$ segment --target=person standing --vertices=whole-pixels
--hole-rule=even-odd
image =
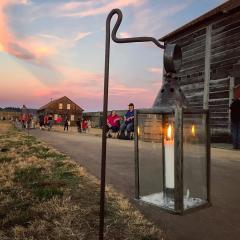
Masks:
[[[87,121],[87,130],[89,134],[92,126],[91,120],[89,118]]]
[[[44,117],[44,127],[47,128],[48,126],[48,115],[47,113]]]
[[[240,149],[240,97],[234,99],[230,107],[231,113],[231,129],[232,133],[233,147],[235,149]]]
[[[82,131],[86,133],[87,133],[88,123],[86,119],[83,119],[82,122]]]
[[[48,131],[50,131],[51,130],[54,123],[53,115],[51,113],[48,117]]]
[[[44,128],[43,129],[44,125],[44,115],[41,114],[39,117],[39,122],[40,130],[43,130]]]
[[[76,122],[77,128],[78,128],[78,132],[82,132],[81,125],[81,119],[79,117]]]
[[[133,133],[134,129],[134,105],[135,104],[131,103],[128,105],[129,109],[126,113],[124,117],[124,123],[121,125],[120,130],[120,137],[118,138],[122,139],[125,139],[130,140],[130,135],[132,131]],[[127,131],[127,135],[125,135],[125,131]]]
[[[67,130],[68,132],[69,121],[68,123],[68,118],[66,118],[64,122],[64,131]]]

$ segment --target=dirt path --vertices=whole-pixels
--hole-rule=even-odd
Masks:
[[[235,240],[240,238],[240,209],[239,205],[240,201],[240,152],[221,149],[212,149],[212,199],[213,207],[183,216],[177,216],[162,212],[159,208],[151,206],[135,203],[138,207],[148,218],[167,230],[168,236],[173,240]],[[67,154],[73,159],[88,169],[88,171],[98,177],[100,176],[100,164],[101,138],[92,136],[73,134],[66,134],[62,133],[34,130],[30,133],[38,137],[63,152]],[[129,199],[133,199],[134,193],[134,166],[133,141],[122,141],[115,139],[110,139],[108,142],[107,182],[113,185],[119,191],[125,194]]]

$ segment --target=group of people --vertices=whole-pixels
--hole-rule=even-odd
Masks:
[[[131,133],[134,132],[134,104],[130,103],[128,106],[128,110],[123,117],[119,116],[114,109],[107,118],[107,137],[111,138],[113,133],[117,133],[118,139],[131,139]],[[230,106],[231,116],[231,120],[232,140],[234,149],[240,149],[240,97],[236,97]],[[60,116],[54,120],[53,114],[47,114],[45,115],[41,114],[38,119],[39,125],[41,130],[46,129],[50,131],[54,123],[64,126],[64,131],[68,131],[70,123],[67,117],[63,120]],[[78,132],[88,132],[91,127],[91,121],[86,119],[82,119],[78,118],[76,122],[76,125],[78,129]],[[29,128],[31,121],[33,120],[31,114],[22,114],[18,120],[21,124],[23,128]]]
[[[134,104],[132,103],[131,102],[128,106],[129,109],[128,110],[122,119],[119,115],[117,115],[116,111],[113,110],[107,118],[107,137],[112,137],[111,133],[118,133],[118,137],[119,139],[123,139],[130,140],[131,138],[131,133],[134,132]]]
[[[90,131],[91,125],[91,121],[86,119],[82,119],[82,121],[79,117],[77,121],[76,122],[76,123],[78,130],[78,132],[85,132],[85,133]]]
[[[52,114],[46,114],[44,115],[42,114],[40,115],[38,120],[39,124],[41,130],[47,129],[50,131],[52,128],[54,124],[61,125],[63,126],[64,131],[68,131],[69,130],[70,122],[67,116],[64,120],[61,116],[58,116],[55,120],[54,117]],[[76,122],[76,125],[78,129],[78,132],[88,132],[91,126],[91,121],[86,119],[82,119],[78,118]]]
[[[52,114],[48,114],[44,115],[42,113],[39,117],[39,125],[41,130],[46,129],[46,128],[50,131],[54,123],[54,118]]]
[[[135,104],[131,103],[128,106],[128,110],[124,116],[124,117],[119,116],[116,112],[116,111],[113,110],[107,118],[107,137],[112,137],[112,133],[117,133],[119,139],[131,139],[131,133],[134,132],[134,105]],[[52,128],[54,124],[61,125],[63,126],[65,132],[69,130],[70,122],[67,116],[64,120],[61,116],[58,116],[55,120],[53,114],[41,114],[38,119],[39,125],[41,130],[47,129],[50,131]],[[78,118],[76,122],[76,127],[77,125],[78,132],[89,132],[89,131],[91,127],[91,121],[85,118],[81,119],[82,118]]]
[[[20,115],[20,117],[15,119],[15,122],[20,124],[23,129],[29,129],[34,127],[35,125],[35,120],[32,114],[26,113],[24,113]]]

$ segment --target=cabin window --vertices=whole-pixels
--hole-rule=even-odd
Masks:
[[[59,109],[63,109],[63,104],[61,103],[59,103]]]
[[[69,104],[67,104],[67,109],[70,110],[71,109],[71,105]]]
[[[71,115],[71,121],[74,121],[74,115]]]

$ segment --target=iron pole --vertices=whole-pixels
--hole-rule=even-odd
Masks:
[[[122,20],[122,13],[120,9],[113,9],[109,14],[106,21],[106,31],[105,54],[105,58],[104,81],[104,85],[103,108],[103,115],[102,138],[102,142],[101,165],[101,173],[100,196],[100,209],[99,232],[99,240],[104,240],[104,224],[105,202],[105,195],[106,173],[106,152],[107,140],[106,136],[107,130],[107,124],[108,102],[108,95],[109,75],[109,71],[110,49],[110,27],[111,19],[116,13],[118,17],[112,32],[112,40],[117,43],[122,43],[145,42],[152,42],[160,48],[164,49],[164,47],[157,39],[150,37],[123,38],[119,39],[116,35]]]

